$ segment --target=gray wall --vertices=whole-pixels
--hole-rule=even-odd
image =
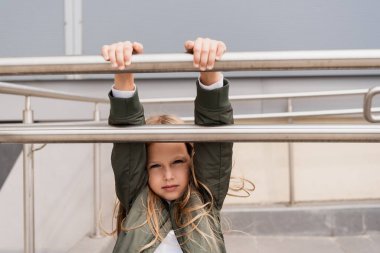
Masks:
[[[226,41],[230,51],[280,50],[374,48],[379,48],[380,38],[378,31],[380,2],[375,0],[332,0],[328,1],[314,0],[296,0],[292,1],[270,0],[263,1],[251,0],[239,0],[235,1],[219,0],[204,1],[200,0],[190,1],[163,0],[159,1],[142,0],[138,1],[127,1],[121,0],[112,2],[99,0],[86,0],[84,4],[84,44],[85,54],[96,54],[102,44],[125,39],[142,41],[146,46],[146,52],[166,52],[181,51],[183,41],[200,36],[209,36]]]
[[[339,49],[358,48],[380,48],[380,35],[378,31],[380,1],[370,0],[357,1],[353,0],[307,1],[303,0],[285,1],[268,0],[264,1],[241,0],[235,1],[203,1],[197,0],[189,2],[169,0],[153,1],[125,1],[83,0],[82,12],[83,30],[83,54],[90,55],[98,54],[103,44],[128,39],[144,42],[146,53],[169,52],[182,52],[184,40],[204,36],[214,37],[226,41],[229,51]],[[0,56],[39,56],[64,54],[64,1],[22,1],[0,1]],[[349,72],[340,71],[306,72],[298,71],[299,77],[281,78],[290,72],[282,72],[277,79],[278,72],[268,72],[252,78],[256,73],[240,72],[237,78],[230,77],[235,73],[225,73],[232,80],[231,95],[250,94],[367,88],[377,85],[380,76],[379,71],[371,75],[364,75],[363,71]],[[182,76],[177,73],[141,75],[144,80],[137,80],[141,97],[183,97],[194,95],[193,83],[196,73],[186,73]],[[102,97],[106,97],[107,92],[112,84],[112,75],[93,75],[90,79],[79,81],[68,81],[63,76],[45,77],[43,83],[39,77],[24,78],[18,82],[28,85]],[[88,104],[33,98],[32,103],[36,120],[79,119],[92,118],[93,105]],[[296,110],[360,108],[362,101],[360,97],[346,97],[341,99],[298,99],[294,106]],[[5,106],[0,106],[0,121],[20,120],[24,101],[20,96],[0,95],[0,104]],[[286,111],[286,100],[272,102],[236,103],[236,114]],[[163,112],[172,111],[180,115],[188,116],[192,114],[192,106],[161,106]],[[102,115],[105,119],[108,114],[108,107],[103,107]],[[156,106],[149,111],[159,113]],[[315,78],[316,73],[326,76]],[[1,81],[10,77],[0,77]],[[156,90],[165,91],[164,95]],[[190,80],[184,77],[194,77]]]
[[[380,36],[378,32],[380,1],[374,0],[332,0],[328,1],[314,0],[296,0],[292,1],[270,0],[263,1],[251,0],[239,0],[235,1],[219,0],[203,1],[199,0],[189,1],[166,0],[156,1],[141,0],[135,1],[115,0],[111,1],[97,0],[83,0],[83,54],[98,54],[102,44],[129,39],[143,42],[147,53],[164,52],[182,52],[183,41],[201,36],[208,36],[226,41],[230,51],[329,49],[378,48],[380,43]],[[64,1],[22,0],[2,0],[0,4],[0,57],[33,56],[64,55]]]
[[[64,55],[64,22],[63,1],[57,1],[35,0],[30,1],[26,0],[2,0],[0,4],[0,57],[18,57],[39,56]]]

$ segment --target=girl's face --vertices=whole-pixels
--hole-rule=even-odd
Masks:
[[[169,201],[175,200],[182,196],[187,187],[189,182],[190,166],[190,157],[187,151],[185,143],[152,143],[148,145],[147,152],[147,167],[149,179],[148,182],[152,191],[162,198]]]

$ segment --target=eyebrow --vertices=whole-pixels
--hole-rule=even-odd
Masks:
[[[174,160],[172,161],[180,159],[186,160],[189,160],[186,156],[182,155],[177,155],[173,157],[175,158],[171,160]],[[159,164],[161,162],[157,161],[153,160],[154,161],[147,161],[147,165],[155,164]]]

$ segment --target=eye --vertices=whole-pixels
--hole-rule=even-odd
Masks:
[[[153,164],[149,166],[149,169],[159,168],[161,166],[158,164]]]
[[[184,163],[184,160],[183,160],[177,159],[179,160],[176,160],[172,163],[176,164],[180,164]]]

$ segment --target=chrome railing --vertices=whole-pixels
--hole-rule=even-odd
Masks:
[[[55,99],[75,101],[81,102],[102,103],[109,103],[108,99],[83,96],[78,95],[70,93],[62,92],[58,92],[53,90],[31,87],[24,85],[18,85],[4,82],[0,82],[0,94],[6,94],[19,95],[27,97],[39,97]]]
[[[31,143],[72,142],[94,142],[94,159],[95,195],[99,195],[99,142],[131,141],[231,141],[290,142],[289,150],[292,142],[307,141],[380,142],[380,128],[374,125],[269,125],[257,126],[247,125],[215,127],[211,128],[191,126],[171,126],[159,127],[147,126],[132,128],[116,128],[99,124],[100,117],[99,108],[99,103],[107,103],[106,99],[91,98],[65,93],[61,93],[33,88],[25,89],[8,84],[0,83],[0,93],[23,95],[27,98],[24,113],[24,126],[8,124],[0,127],[0,143],[24,143],[24,244],[25,252],[34,252],[34,201],[33,178],[33,148]],[[99,56],[76,56],[54,57],[20,58],[0,58],[0,75],[67,74],[133,72],[176,72],[199,71],[192,65],[192,56],[187,54],[158,54],[154,55],[136,55],[132,57],[133,64],[127,69],[122,71],[114,69]],[[215,65],[215,70],[228,71],[263,70],[294,70],[317,69],[365,69],[380,68],[380,50],[337,50],[331,51],[258,52],[227,53]],[[30,96],[35,96],[95,103],[94,124],[62,125],[46,124],[33,126],[33,115],[30,102]],[[378,87],[370,90],[334,91],[306,93],[273,94],[246,96],[237,96],[230,99],[235,100],[274,99],[282,98],[288,100],[288,113],[282,115],[276,114],[270,116],[281,117],[288,117],[290,123],[292,117],[296,117],[301,112],[293,112],[291,98],[303,97],[343,95],[365,95],[364,108],[365,119],[377,123],[380,119],[370,114],[378,109],[371,109],[373,97],[380,92]],[[144,103],[167,102],[184,102],[191,101],[187,98],[181,101],[174,99],[159,100],[149,99],[143,100]],[[98,213],[100,200],[95,197],[95,218],[99,217]],[[100,232],[96,220],[93,236],[99,236]],[[314,112],[303,112],[303,116],[311,116]],[[294,190],[290,189],[290,198],[292,203]],[[291,152],[289,158],[289,166],[292,171]],[[290,172],[290,184],[292,185],[293,172]],[[362,113],[362,109],[356,109],[355,113]],[[245,117],[255,118],[254,114]],[[321,111],[316,115],[322,115]]]
[[[270,70],[294,70],[317,69],[363,69],[380,68],[380,50],[374,49],[372,50],[337,50],[315,51],[290,51],[268,52],[232,52],[224,54],[221,60],[215,63],[214,70],[227,71]],[[113,68],[99,56],[65,56],[63,57],[41,57],[19,58],[0,58],[0,75],[20,75],[53,74],[113,73],[121,71]],[[200,71],[193,66],[193,60],[190,54],[180,53],[182,54],[154,54],[136,55],[132,56],[132,60],[133,64],[121,72],[131,72],[135,73],[148,72],[195,72]]]
[[[283,99],[298,98],[317,97],[340,96],[363,95],[367,94],[369,90],[367,89],[357,89],[353,90],[343,90],[321,91],[307,92],[285,93],[262,94],[246,95],[238,95],[230,96],[230,101],[254,100],[264,100]],[[159,98],[141,99],[141,102],[145,104],[158,103],[172,103],[191,102],[195,101],[193,97],[181,97],[177,98]]]
[[[101,143],[124,142],[211,142],[219,141],[236,142],[324,142],[380,142],[380,128],[375,125],[311,125],[238,125],[214,127],[205,127],[189,125],[161,126],[145,126],[121,128],[103,125],[103,126],[58,127],[48,126],[41,127],[17,126],[8,125],[7,127],[0,127],[0,142],[7,143]]]
[[[28,87],[24,85],[17,85],[8,83],[0,82],[0,94],[8,94],[25,96],[25,108],[23,112],[23,125],[34,126],[33,111],[31,105],[31,97],[40,97],[74,101],[94,103],[94,122],[100,122],[100,116],[99,103],[109,103],[108,99],[89,97],[63,92],[59,92],[51,90],[38,88]],[[24,209],[24,246],[25,252],[35,252],[35,244],[34,205],[34,148],[32,142],[24,142],[23,149],[23,161]],[[101,204],[100,195],[100,143],[93,143],[94,177],[94,230],[92,234],[93,237],[101,237],[100,227],[97,225],[100,224],[100,215],[99,215]],[[12,127],[15,130],[19,124]],[[5,128],[3,124],[2,129]],[[81,125],[84,123],[78,123]]]
[[[328,116],[339,115],[345,115],[364,114],[364,118],[371,122],[378,122],[380,120],[375,117],[371,117],[367,116],[372,112],[380,112],[380,108],[372,108],[372,98],[380,92],[372,93],[376,90],[364,89],[356,89],[352,90],[343,90],[321,91],[305,92],[283,93],[266,94],[240,95],[230,96],[230,101],[257,100],[266,100],[287,99],[290,106],[292,107],[293,99],[304,98],[329,97],[336,96],[347,96],[360,95],[364,96],[364,110],[361,108],[346,109],[311,111],[293,111],[274,113],[244,114],[236,115],[234,119],[267,119],[303,117]],[[98,111],[97,107],[100,104],[109,104],[109,100],[104,98],[89,97],[63,92],[57,92],[53,90],[31,87],[4,82],[0,82],[0,94],[6,94],[19,95],[27,97],[39,97],[86,102],[91,102],[95,104],[95,111]],[[178,98],[155,98],[141,99],[142,104],[169,103],[176,103],[193,102],[195,97],[180,97]],[[185,121],[190,122],[194,121],[193,117],[181,117]],[[91,122],[78,123],[75,124],[87,124]],[[73,124],[69,122],[65,124]]]
[[[377,87],[374,87],[370,89],[364,98],[364,115],[365,119],[369,122],[375,123],[380,122],[380,117],[374,115],[371,113],[375,111],[372,108],[372,104],[374,96],[380,93],[380,86]]]

